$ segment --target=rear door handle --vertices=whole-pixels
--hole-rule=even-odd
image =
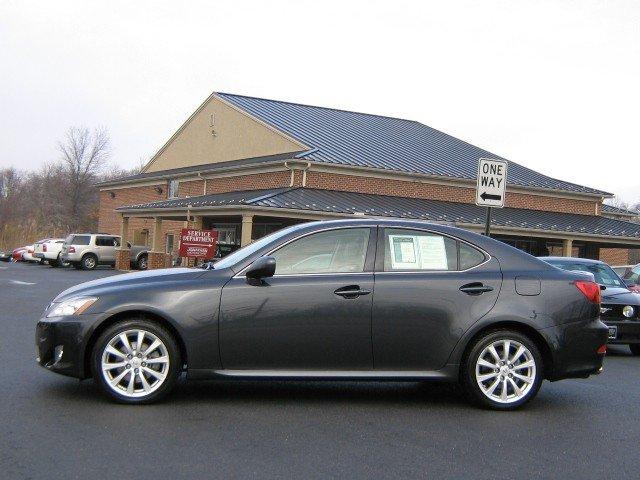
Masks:
[[[352,285],[339,288],[334,291],[334,294],[348,299],[356,298],[362,295],[367,295],[371,293],[371,290],[362,289],[357,285]]]
[[[493,287],[483,284],[479,282],[475,282],[473,283],[465,284],[459,288],[460,291],[469,295],[480,295],[483,293],[493,291]]]

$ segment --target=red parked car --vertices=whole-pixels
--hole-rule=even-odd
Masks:
[[[27,252],[27,248],[25,247],[19,247],[15,249],[14,249],[12,253],[12,258],[14,262],[18,262],[23,261],[23,254]]]

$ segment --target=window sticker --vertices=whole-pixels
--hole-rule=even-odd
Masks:
[[[389,235],[392,269],[411,269],[434,270],[448,270],[448,265],[444,237],[437,235]]]

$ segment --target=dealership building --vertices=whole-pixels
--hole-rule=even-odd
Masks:
[[[485,210],[475,205],[475,185],[479,158],[503,158],[415,121],[215,92],[198,108],[152,158],[140,174],[100,183],[99,231],[120,234],[126,241],[150,246],[149,268],[166,266],[177,253],[179,233],[182,228],[217,229],[221,246],[241,246],[283,227],[310,220],[361,217],[395,217],[444,223],[479,232],[484,230]],[[631,222],[637,214],[602,204],[611,193],[549,177],[509,160],[505,209],[493,209],[492,236],[535,255],[559,255],[598,258],[613,264],[629,264],[640,247],[640,224]],[[118,268],[128,269],[129,250],[118,251]]]

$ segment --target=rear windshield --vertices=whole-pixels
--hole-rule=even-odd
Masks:
[[[89,245],[91,237],[87,235],[76,235],[68,237],[68,238],[66,242],[67,244],[76,245]]]
[[[626,285],[621,280],[619,276],[614,272],[612,268],[604,264],[589,264],[578,262],[567,262],[561,261],[559,262],[549,261],[550,264],[565,270],[588,272],[593,274],[595,280],[598,284],[610,287],[617,287],[626,288]]]

